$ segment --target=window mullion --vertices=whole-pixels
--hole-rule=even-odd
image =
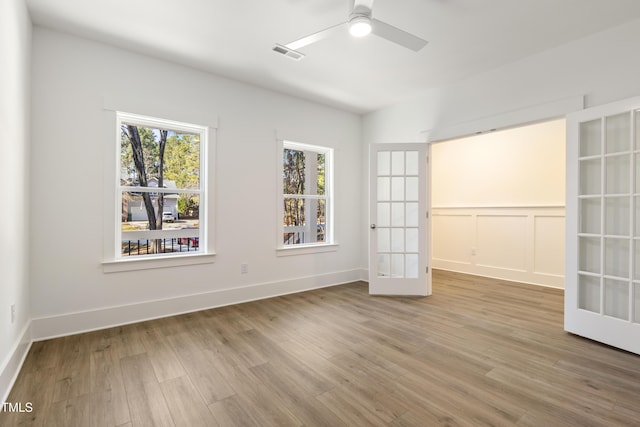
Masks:
[[[297,194],[285,194],[284,193],[283,198],[304,199],[311,199],[322,200],[327,199],[327,195],[317,195]]]

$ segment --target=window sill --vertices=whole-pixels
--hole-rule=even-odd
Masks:
[[[112,273],[150,269],[173,267],[211,263],[215,262],[215,253],[203,253],[201,254],[186,255],[167,257],[155,257],[119,260],[115,261],[106,261],[102,263],[104,273]]]
[[[328,252],[334,252],[338,250],[339,245],[336,243],[329,244],[323,244],[303,245],[299,245],[288,247],[280,247],[276,248],[276,254],[278,257],[283,256],[288,256]]]

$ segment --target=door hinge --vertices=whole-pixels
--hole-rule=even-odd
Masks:
[[[428,275],[429,269],[429,267],[426,267],[426,272]]]
[[[426,215],[427,220],[429,217],[429,213],[427,210]]]

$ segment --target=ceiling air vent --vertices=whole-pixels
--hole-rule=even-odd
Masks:
[[[305,55],[299,52],[289,48],[283,45],[277,44],[273,47],[273,51],[274,51],[283,55],[293,60],[298,61],[304,57]]]

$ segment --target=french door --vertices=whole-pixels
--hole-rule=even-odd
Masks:
[[[423,296],[431,294],[431,272],[428,267],[429,255],[429,231],[427,187],[428,172],[427,163],[428,144],[375,144],[370,146],[370,230],[369,293],[379,295],[404,295]]]
[[[640,354],[640,97],[581,111],[567,116],[567,240],[565,303],[565,329],[570,332],[636,353]]]

